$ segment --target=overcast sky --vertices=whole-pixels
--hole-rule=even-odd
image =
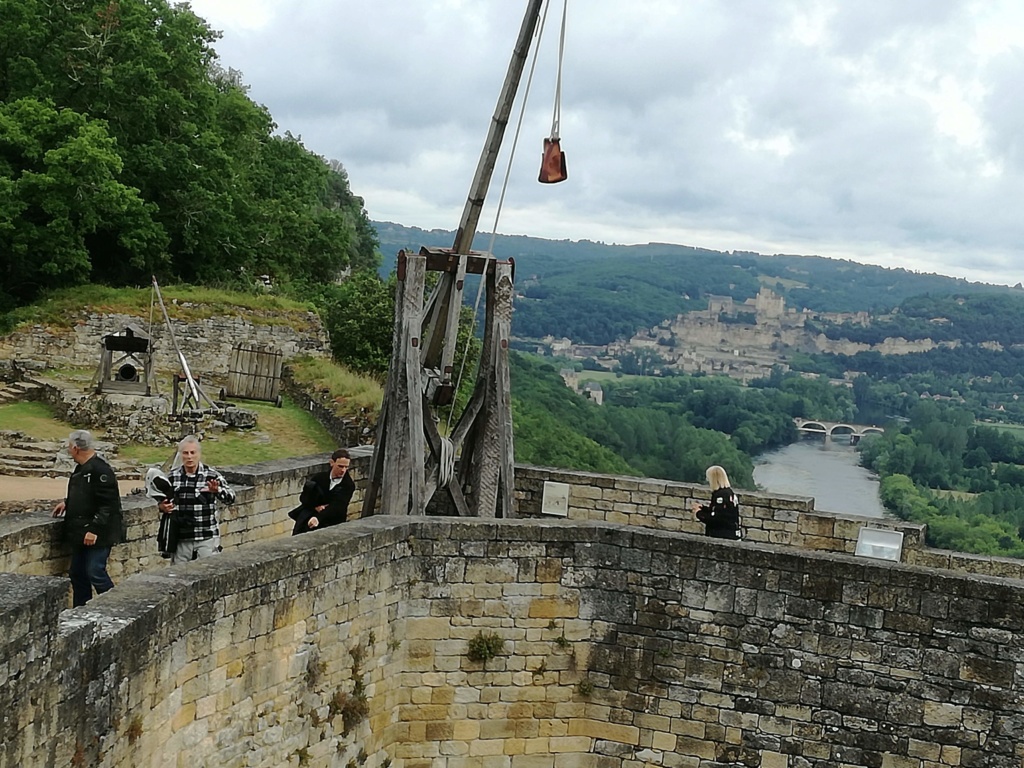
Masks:
[[[570,180],[551,186],[537,183],[542,144],[551,129],[562,0],[552,0],[497,231],[501,233],[622,243],[670,242],[714,249],[821,255],[1012,285],[1024,279],[1021,203],[1024,180],[1024,2],[1008,0],[568,0],[560,132]],[[240,70],[254,100],[268,106],[281,131],[291,130],[312,152],[342,161],[371,218],[430,229],[457,227],[527,4],[525,0],[191,0],[192,9],[224,35],[216,46],[223,66]],[[479,228],[492,231],[519,112],[517,102]],[[479,234],[473,247],[487,248],[487,238]]]

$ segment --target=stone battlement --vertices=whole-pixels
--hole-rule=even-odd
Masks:
[[[131,498],[127,505],[132,540],[119,548],[117,587],[81,608],[68,609],[62,554],[52,540],[55,524],[36,512],[0,520],[0,766],[401,766],[405,768],[631,768],[638,766],[793,768],[836,766],[1021,766],[1024,740],[1024,584],[1018,580],[861,559],[846,554],[846,528],[861,521],[836,517],[826,526],[810,500],[742,494],[747,540],[726,543],[697,535],[686,507],[708,491],[694,485],[517,467],[519,513],[538,514],[545,481],[569,485],[567,519],[497,521],[379,516],[299,537],[283,535],[303,477],[325,464],[321,456],[235,469],[228,478],[241,489],[238,504],[227,510],[224,555],[173,568],[155,556],[155,510],[150,502]],[[907,537],[906,558],[929,552]]]

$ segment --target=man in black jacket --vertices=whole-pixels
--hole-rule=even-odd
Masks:
[[[91,598],[94,590],[99,594],[107,591],[114,586],[107,572],[106,565],[112,546],[123,540],[121,501],[116,477],[109,464],[95,452],[92,435],[83,429],[71,433],[67,442],[69,453],[78,466],[69,479],[66,499],[56,505],[53,511],[54,517],[64,517],[63,538],[71,546],[72,552],[69,574],[72,585],[74,606],[85,605]]]
[[[351,460],[349,452],[344,449],[338,449],[330,456],[330,470],[312,475],[307,479],[300,496],[300,506],[288,514],[295,522],[293,535],[341,523],[347,520],[348,507],[355,489],[355,483],[349,475]]]

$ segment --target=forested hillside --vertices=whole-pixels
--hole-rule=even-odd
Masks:
[[[185,5],[159,0],[90,0],[58,4],[42,0],[0,0],[0,313],[35,299],[44,290],[91,282],[119,285],[148,285],[151,275],[174,281],[250,287],[261,274],[276,282],[330,282],[344,267],[376,266],[375,239],[359,198],[352,194],[343,167],[312,154],[286,131],[280,136],[268,111],[248,98],[240,73],[220,66],[213,44],[218,36]]]
[[[916,298],[928,294],[935,297],[993,294],[992,302],[1006,296],[1024,314],[1024,291],[946,277],[811,256],[768,255],[740,252],[724,252],[667,244],[625,246],[581,241],[556,241],[525,237],[498,235],[493,246],[496,257],[515,259],[517,296],[512,332],[519,337],[565,336],[581,344],[605,344],[656,324],[686,310],[707,307],[707,294],[732,296],[738,302],[754,297],[763,284],[785,298],[789,307],[831,312],[869,311],[874,314],[888,313],[913,297],[917,303],[907,306],[908,319],[927,316],[927,300]],[[394,255],[401,248],[416,250],[423,245],[451,246],[455,233],[441,230],[425,231],[388,222],[375,224],[386,267],[393,264]],[[484,250],[490,242],[490,235],[479,234],[474,247]]]

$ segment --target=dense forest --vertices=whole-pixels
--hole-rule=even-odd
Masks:
[[[663,378],[633,378],[603,382],[605,401],[601,407],[568,389],[553,364],[531,355],[512,354],[512,370],[517,459],[525,462],[603,471],[602,463],[611,466],[607,453],[595,453],[589,442],[580,442],[580,436],[617,456],[626,466],[643,475],[689,482],[702,482],[707,465],[717,463],[725,466],[737,487],[753,488],[753,455],[788,444],[797,438],[793,417],[839,420],[855,418],[856,408],[851,390],[830,385],[826,380],[779,374],[746,387],[726,377],[686,376]],[[559,435],[558,439],[548,439],[547,432]]]
[[[268,111],[248,98],[239,72],[221,67],[213,47],[217,35],[185,5],[158,0],[89,1],[57,4],[43,0],[1,0],[0,11],[0,313],[36,299],[43,290],[91,282],[119,285],[146,285],[154,274],[166,280],[249,288],[263,274],[272,281],[315,284],[332,281],[342,269],[377,266],[376,237],[359,199],[351,193],[343,166],[312,154],[291,134],[279,135]]]
[[[894,412],[886,421],[886,434],[862,439],[861,462],[881,477],[881,498],[887,509],[904,520],[928,524],[927,539],[932,546],[984,554],[1024,557],[1024,443],[1006,430],[977,422],[973,413],[961,406],[894,391],[891,385],[861,377],[857,388],[836,387],[823,380],[778,372],[747,387],[727,378],[699,376],[613,380],[604,382],[605,404],[600,407],[567,389],[551,362],[514,353],[512,371],[517,460],[528,463],[701,482],[707,464],[723,464],[738,488],[753,488],[751,455],[796,440],[793,416],[830,420],[866,420],[858,402],[871,406],[887,399]]]
[[[884,435],[865,440],[862,450],[862,463],[881,475],[881,496],[886,507],[905,520],[928,524],[928,542],[939,547],[985,554],[1024,557],[1024,442],[1002,430],[974,422],[973,414],[957,407],[923,400],[912,408],[908,420],[901,427],[891,426]]]

